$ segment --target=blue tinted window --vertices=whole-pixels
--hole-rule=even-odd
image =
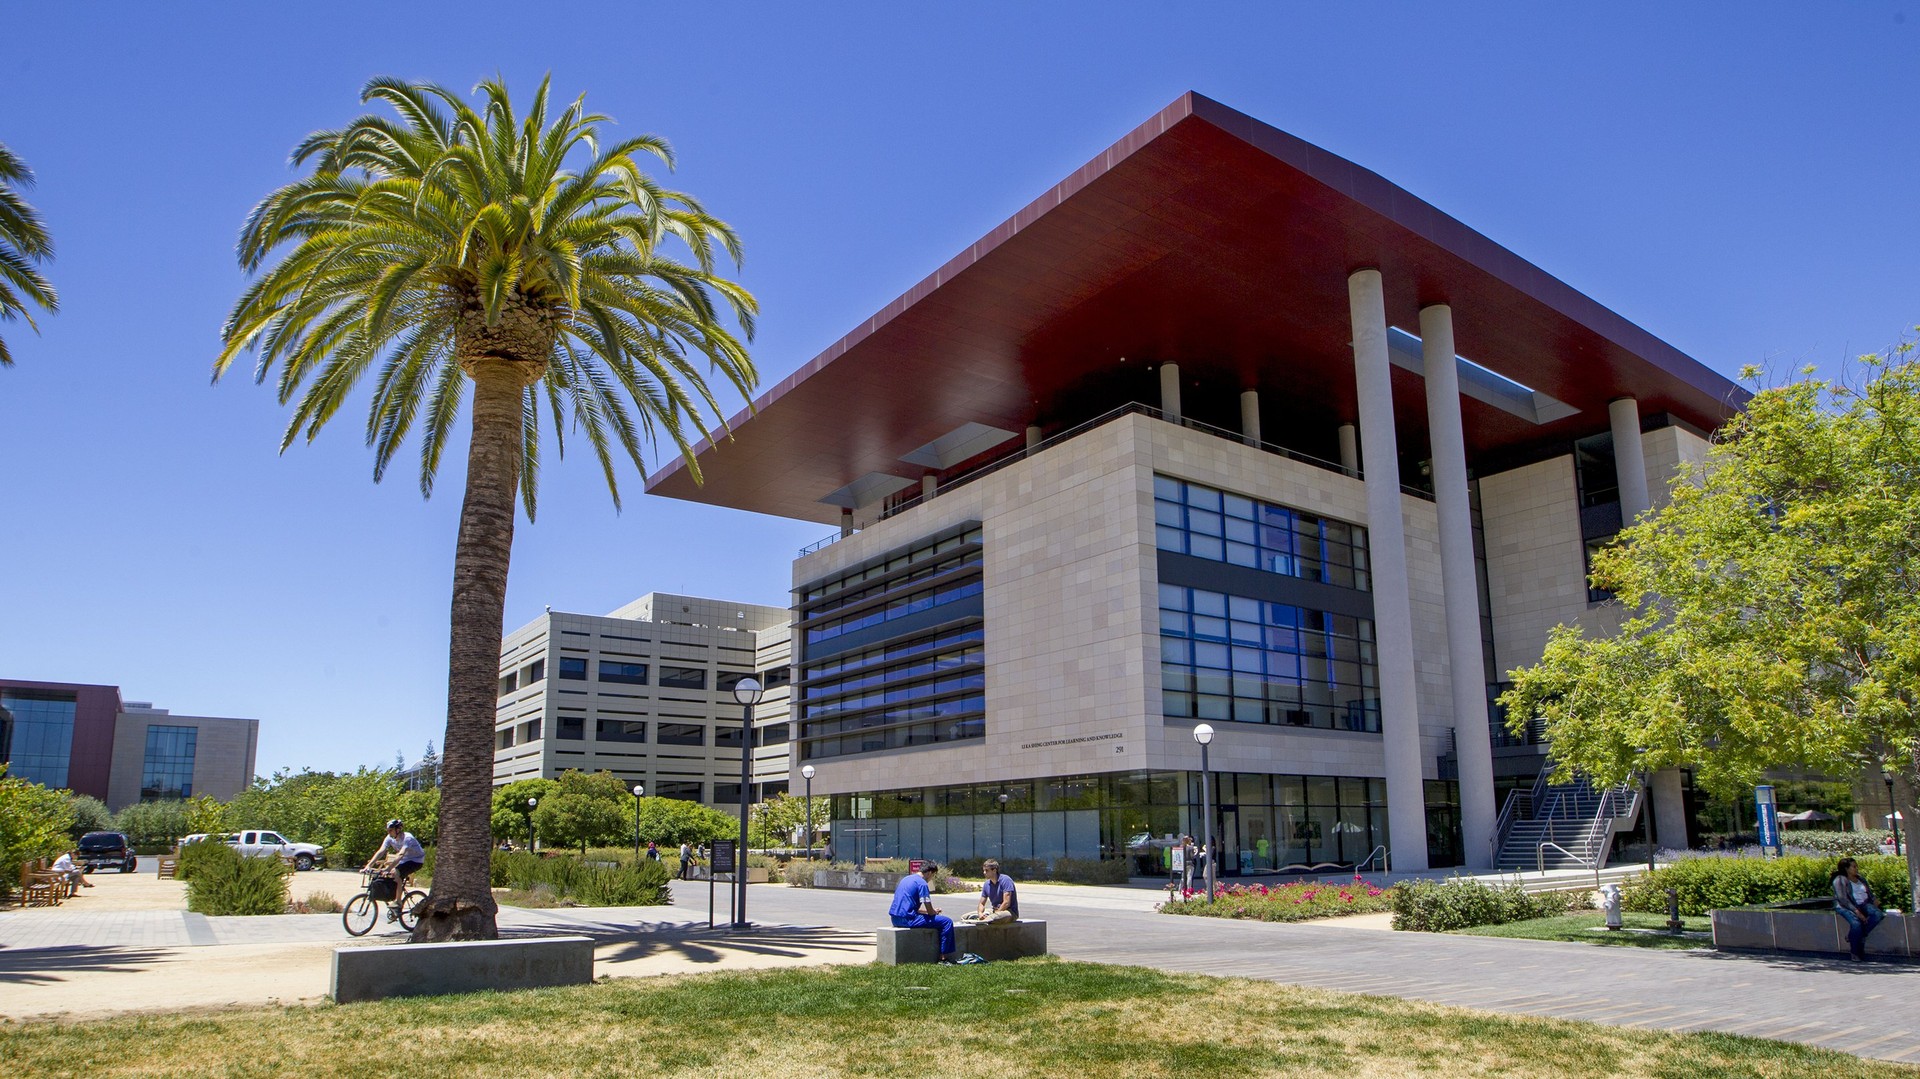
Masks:
[[[1163,715],[1371,732],[1379,731],[1377,675],[1371,621],[1201,590],[1162,585],[1161,592]]]
[[[73,694],[27,690],[10,690],[0,695],[0,711],[5,711],[5,744],[0,746],[9,764],[8,775],[55,789],[67,787],[77,698]]]
[[[1159,549],[1363,591],[1370,590],[1365,528],[1163,476],[1155,476],[1156,543]]]
[[[192,781],[197,747],[197,729],[193,727],[155,724],[148,726],[140,797],[142,801],[181,799],[191,797],[193,793]]]

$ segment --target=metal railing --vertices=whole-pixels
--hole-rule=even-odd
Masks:
[[[1378,845],[1366,857],[1354,864],[1355,873],[1358,874],[1362,868],[1371,864],[1378,855],[1381,861],[1381,872],[1390,874],[1390,852],[1385,845]]]
[[[1557,844],[1549,842],[1542,842],[1537,849],[1537,870],[1544,875],[1546,868],[1544,864],[1544,853],[1547,847],[1551,847],[1593,871],[1596,891],[1600,886],[1600,870],[1597,859],[1585,859]]]

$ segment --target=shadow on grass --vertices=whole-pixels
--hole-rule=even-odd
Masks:
[[[22,949],[0,948],[0,984],[43,984],[65,980],[64,975],[77,972],[132,973],[142,971],[167,955],[161,950],[112,947],[62,946],[52,948]]]

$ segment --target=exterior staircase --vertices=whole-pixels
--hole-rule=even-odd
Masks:
[[[1494,869],[1505,871],[1530,871],[1544,869],[1601,869],[1605,864],[1615,834],[1630,830],[1644,808],[1645,796],[1640,788],[1623,785],[1598,791],[1583,777],[1567,784],[1548,784],[1545,770],[1532,789],[1511,791],[1497,823]]]

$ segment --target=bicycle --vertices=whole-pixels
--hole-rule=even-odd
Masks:
[[[394,879],[391,872],[382,870],[363,870],[362,875],[365,880],[364,890],[350,899],[344,907],[342,916],[345,929],[352,937],[366,935],[379,921],[379,909],[382,902],[388,906],[390,921],[397,921],[409,933],[417,923],[420,909],[427,899],[427,893],[419,889],[411,889],[402,897],[394,899]],[[383,882],[387,886],[375,896],[376,884]]]

